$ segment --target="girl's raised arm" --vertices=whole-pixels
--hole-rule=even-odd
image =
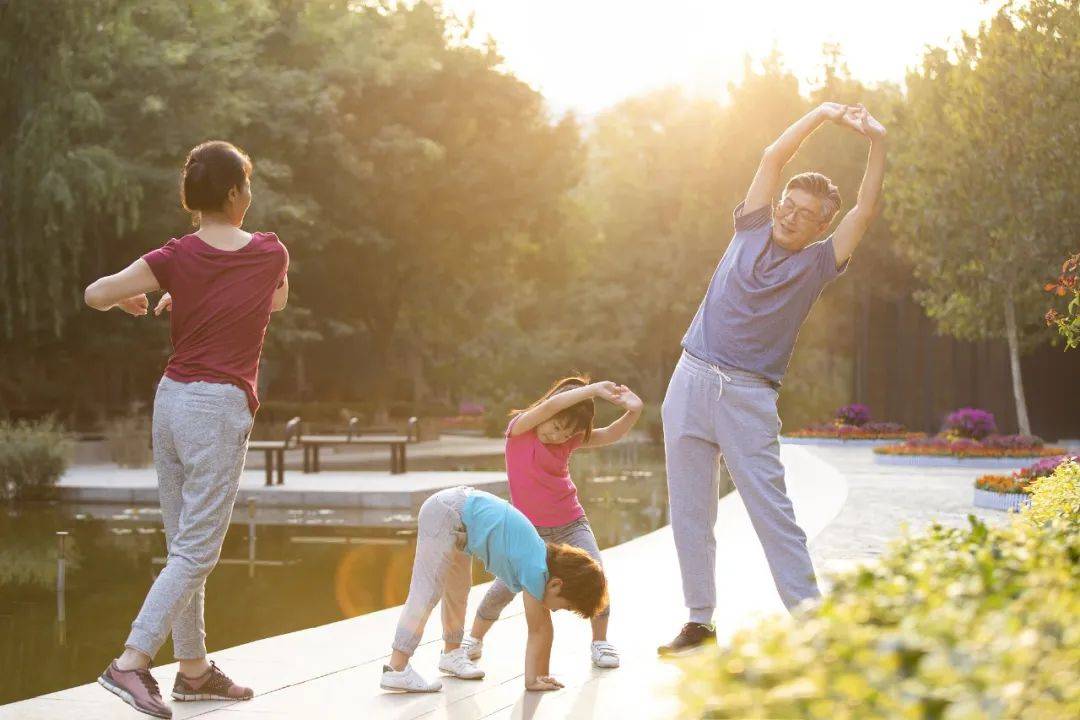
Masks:
[[[147,315],[148,303],[145,293],[161,289],[157,279],[146,260],[139,258],[125,269],[115,274],[100,278],[87,287],[84,294],[85,303],[94,309],[105,311],[118,306],[131,315]]]
[[[611,425],[593,430],[589,441],[582,447],[593,448],[613,444],[624,437],[633,427],[640,417],[643,407],[643,403],[639,397],[625,386],[617,386],[617,398],[614,403],[623,407],[627,411]]]
[[[562,411],[578,403],[595,397],[599,397],[614,402],[617,397],[617,385],[609,381],[601,381],[555,394],[533,407],[519,414],[510,431],[510,436],[516,436],[529,431]]]

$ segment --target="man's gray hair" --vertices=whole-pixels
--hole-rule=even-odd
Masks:
[[[838,189],[827,176],[817,172],[806,172],[794,176],[790,179],[785,187],[785,193],[793,189],[801,189],[821,199],[822,203],[822,221],[826,222],[831,220],[842,207],[842,199]]]

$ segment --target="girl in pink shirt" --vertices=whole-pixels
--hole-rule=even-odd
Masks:
[[[643,402],[625,386],[608,381],[590,383],[588,377],[568,377],[556,382],[546,394],[526,409],[514,412],[506,431],[505,457],[512,504],[529,519],[546,542],[565,543],[585,550],[598,562],[602,562],[596,539],[580,502],[569,471],[569,456],[579,448],[593,448],[615,443],[630,431],[640,416]],[[516,594],[496,579],[477,610],[471,632],[461,643],[471,660],[481,657],[483,637]],[[619,667],[618,651],[606,640],[609,611],[605,610],[593,619],[592,663],[599,668]],[[594,400],[598,397],[624,408],[624,414],[609,426],[593,430],[595,407]]]

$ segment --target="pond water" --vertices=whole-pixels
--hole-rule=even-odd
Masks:
[[[90,682],[120,650],[145,594],[164,561],[164,539],[156,511],[144,508],[70,506],[53,502],[0,505],[0,678],[0,704]],[[251,524],[245,508],[237,507],[223,548],[222,561],[209,578],[205,597],[209,651],[344,619],[405,602],[415,544],[415,518],[407,513],[352,513],[334,510],[302,509],[256,512]],[[667,522],[667,500],[661,448],[629,445],[576,454],[572,470],[601,548],[621,543],[661,527]],[[67,531],[65,585],[61,623],[57,589],[58,531]],[[502,469],[500,457],[472,463],[467,469]],[[156,659],[164,664],[173,658],[169,642]],[[474,582],[491,579],[474,565]],[[251,561],[253,527],[255,563]]]

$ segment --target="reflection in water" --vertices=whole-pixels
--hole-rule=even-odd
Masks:
[[[147,591],[164,560],[164,540],[158,509],[102,505],[64,505],[52,503],[23,503],[0,507],[0,678],[0,704],[91,681],[119,651]],[[219,564],[210,577],[205,598],[209,651],[327,623],[400,604],[406,599],[415,544],[415,516],[407,510],[258,508],[236,507]],[[661,527],[667,520],[667,497],[660,449],[646,446],[619,446],[576,455],[573,473],[601,548],[624,542]],[[58,531],[66,531],[64,595],[57,594]],[[457,469],[501,469],[501,458],[492,458]],[[162,664],[172,658],[169,643],[157,657]],[[475,583],[491,579],[474,565]],[[58,622],[60,596],[66,623]]]

